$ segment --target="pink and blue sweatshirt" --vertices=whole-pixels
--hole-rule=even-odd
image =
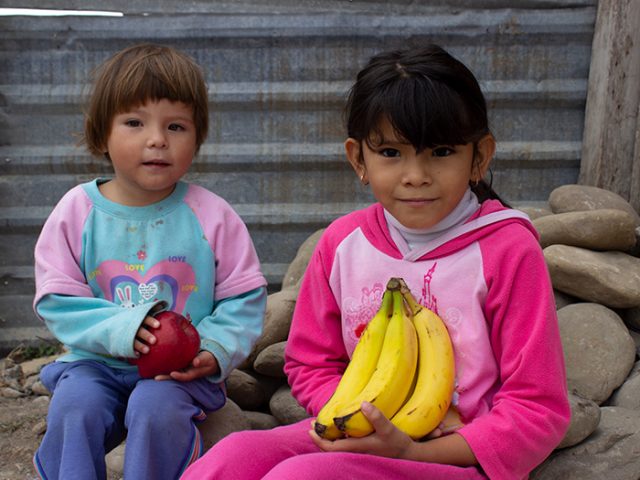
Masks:
[[[159,307],[186,315],[200,333],[202,349],[212,352],[220,365],[220,373],[209,378],[215,382],[220,381],[245,359],[262,330],[266,297],[265,280],[261,272],[257,255],[245,225],[225,200],[202,187],[179,182],[170,196],[157,203],[141,207],[129,207],[109,201],[99,191],[99,179],[75,187],[65,194],[46,221],[35,248],[36,292],[33,306],[56,338],[66,345],[69,351],[60,361],[88,359],[98,360],[116,368],[133,369],[126,359],[134,357],[133,343],[137,331],[145,317]]]
[[[535,230],[524,213],[502,207],[498,201],[488,200],[463,224],[452,227],[425,245],[412,249],[389,230],[382,205],[376,204],[338,219],[327,228],[318,243],[302,282],[287,346],[285,368],[293,394],[311,415],[316,415],[335,390],[363,329],[378,309],[387,281],[392,277],[402,277],[420,303],[436,312],[446,322],[455,350],[456,383],[453,401],[465,425],[456,432],[465,438],[487,476],[493,479],[521,479],[545,459],[564,437],[570,418],[564,361],[551,284]]]

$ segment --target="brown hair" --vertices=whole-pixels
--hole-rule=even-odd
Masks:
[[[85,114],[83,142],[91,154],[98,156],[104,155],[112,121],[114,116],[147,101],[165,99],[175,102],[181,102],[192,107],[196,133],[196,152],[200,147],[206,138],[208,127],[208,103],[207,88],[201,68],[189,56],[170,47],[152,44],[142,44],[129,47],[115,54],[101,65],[94,74],[93,87]]]

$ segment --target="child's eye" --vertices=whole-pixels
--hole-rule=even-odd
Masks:
[[[396,149],[390,148],[386,148],[379,150],[379,154],[383,155],[381,156],[392,158],[400,156],[400,152]]]
[[[138,127],[142,125],[142,123],[140,120],[134,119],[129,119],[125,121],[125,123],[126,125],[132,127]]]
[[[170,124],[169,126],[169,130],[176,131],[184,131],[185,129],[186,128],[182,125],[178,124]]]
[[[445,157],[450,155],[455,152],[452,148],[445,146],[440,146],[442,147],[437,147],[432,150],[432,156],[437,157]]]

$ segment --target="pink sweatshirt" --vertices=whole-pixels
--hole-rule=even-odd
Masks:
[[[345,216],[330,225],[320,239],[303,280],[287,345],[285,369],[294,395],[310,414],[316,415],[336,388],[362,330],[379,307],[389,277],[403,277],[419,302],[440,315],[446,323],[454,345],[456,365],[456,385],[454,401],[465,424],[458,432],[466,439],[485,473],[494,479],[521,479],[545,459],[564,437],[570,418],[564,362],[551,284],[535,230],[524,214],[505,208],[497,201],[485,201],[468,222],[445,233],[421,251],[402,254],[392,238],[380,203]]]

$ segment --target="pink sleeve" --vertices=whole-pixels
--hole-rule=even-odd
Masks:
[[[510,230],[491,237],[491,242],[481,243],[488,293],[484,314],[488,321],[492,347],[500,369],[500,381],[490,412],[475,419],[459,431],[467,441],[489,478],[512,479],[527,478],[528,473],[544,460],[562,439],[568,427],[570,416],[563,354],[551,285],[542,253],[534,236],[515,224]],[[514,243],[522,248],[513,248]]]
[[[329,277],[332,254],[322,250],[322,237],[307,268],[298,296],[285,354],[285,371],[292,389],[292,394],[311,415],[316,415],[336,389],[349,360],[342,337],[341,328],[341,315],[335,298],[329,286]]]
[[[59,294],[84,297],[94,297],[93,293],[87,282],[80,265],[81,260],[83,227],[92,207],[90,200],[80,185],[68,192],[56,206],[46,221],[36,244],[34,253],[35,265],[36,292],[33,305],[35,307],[42,297],[48,294]]]
[[[218,300],[239,295],[266,285],[266,281],[261,273],[259,260],[247,228],[243,221],[224,199],[201,187],[190,185],[185,200],[197,216],[215,256],[216,272],[215,299]]]

